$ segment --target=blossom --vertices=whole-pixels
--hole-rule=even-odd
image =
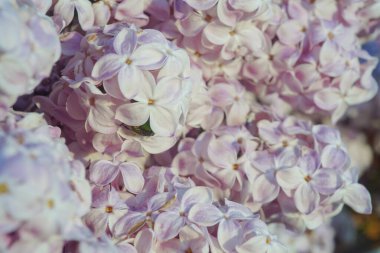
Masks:
[[[92,76],[96,79],[105,80],[117,75],[120,90],[126,98],[133,98],[138,91],[138,87],[136,84],[140,82],[142,78],[142,70],[153,70],[158,69],[164,65],[167,56],[160,50],[160,44],[154,43],[145,44],[137,47],[137,36],[134,30],[125,28],[118,33],[113,42],[113,47],[115,53],[106,54],[95,63],[92,73]]]
[[[181,93],[182,83],[179,78],[171,77],[164,77],[160,79],[156,86],[154,78],[149,72],[145,72],[144,78],[140,84],[140,90],[133,99],[135,102],[118,107],[116,114],[116,118],[125,124],[131,126],[141,126],[149,120],[149,123],[154,133],[164,136],[169,136],[175,133],[178,117],[178,109],[176,109],[177,100]]]
[[[133,193],[137,193],[141,191],[143,187],[144,183],[144,179],[142,173],[140,169],[136,164],[128,162],[122,163],[115,162],[115,163],[108,161],[103,160],[99,160],[92,165],[90,170],[90,174],[89,178],[97,184],[102,186],[107,185],[113,182],[120,173],[122,176],[124,185],[127,190]]]

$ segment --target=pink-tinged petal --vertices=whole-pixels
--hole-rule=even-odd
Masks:
[[[92,165],[90,168],[90,173],[89,177],[91,181],[97,184],[102,185],[106,185],[110,183],[115,179],[119,172],[118,168],[112,162],[104,160],[100,160]]]
[[[90,109],[89,116],[88,114],[87,122],[91,128],[97,132],[105,134],[112,134],[116,132],[118,128],[114,121],[114,114],[113,110],[107,105],[103,104],[102,105],[98,105]]]
[[[295,1],[289,1],[288,6],[288,8],[289,16],[293,18],[294,19],[299,20],[300,23],[305,24],[307,23],[309,15],[308,11],[299,3]]]
[[[341,55],[340,55],[338,46],[332,42],[328,41],[325,41],[320,51],[319,59],[320,61],[320,71],[325,74],[334,77],[336,77],[342,74],[345,70],[346,69],[345,60]]]
[[[163,45],[158,43],[152,43],[148,44],[142,45],[135,50],[131,57],[132,63],[133,64],[139,67],[140,69],[145,70],[155,70],[160,68],[164,65],[167,58],[167,55],[162,51]]]
[[[263,203],[268,203],[275,199],[278,195],[280,190],[280,188],[277,183],[275,178],[272,174],[268,173],[259,176],[254,180],[252,190],[253,197],[255,201]]]
[[[86,111],[83,108],[80,102],[80,99],[77,94],[73,92],[68,97],[66,103],[66,110],[67,112],[70,116],[71,117],[77,120],[86,120],[87,116],[88,116]]]
[[[119,219],[116,223],[112,229],[113,232],[115,236],[123,236],[135,233],[137,231],[145,224],[146,217],[142,214],[139,212],[128,211],[128,213]]]
[[[209,188],[201,186],[197,186],[199,187],[190,188],[190,189],[186,191],[181,200],[181,209],[186,212],[194,205],[197,204],[208,204],[212,202],[212,193]]]
[[[134,140],[126,139],[123,143],[121,149],[122,152],[126,152],[129,156],[134,157],[143,157],[144,155],[144,153],[141,146],[138,142]]]
[[[107,54],[100,58],[95,64],[91,74],[95,79],[99,80],[103,80],[108,79],[116,75],[125,64],[123,61],[123,58],[116,54]]]
[[[195,176],[200,180],[204,182],[207,186],[220,188],[221,186],[221,184],[219,180],[215,177],[214,173],[210,173],[210,167],[213,167],[213,165],[211,165],[207,162],[204,162],[202,165],[198,165],[196,168],[195,172]]]
[[[224,113],[221,109],[214,107],[213,106],[211,113],[205,118],[201,124],[201,127],[206,130],[213,129],[221,125],[223,121],[224,117]]]
[[[188,16],[182,19],[178,20],[177,19],[178,25],[178,29],[183,35],[188,37],[192,37],[198,34],[207,24],[207,22],[205,21],[203,16],[196,12],[191,12]]]
[[[225,107],[232,104],[234,102],[234,98],[233,97],[236,92],[233,86],[232,85],[224,84],[218,84],[210,87],[208,93],[211,99],[213,104],[220,107]]]
[[[170,149],[173,145],[174,146],[178,139],[174,137],[173,137],[153,136],[152,137],[146,138],[141,142],[141,144],[146,151],[151,154],[157,154]]]
[[[294,198],[295,204],[298,210],[303,213],[308,214],[315,210],[319,203],[320,199],[320,197],[318,193],[310,184],[305,182],[305,183],[298,187],[296,191],[295,190]]]
[[[185,2],[192,7],[197,10],[205,10],[209,9],[214,6],[217,2],[219,0],[184,0],[184,2]]]
[[[84,218],[85,222],[88,227],[94,231],[95,235],[101,235],[106,232],[107,227],[108,223],[108,215],[105,213],[104,208],[100,208],[96,209],[92,209]]]
[[[260,151],[253,153],[253,154],[251,158],[251,164],[257,169],[264,173],[269,171],[275,169],[275,164],[274,160],[273,155],[266,151]]]
[[[309,214],[304,216],[303,219],[307,228],[313,230],[320,226],[323,222],[324,224],[324,218],[319,210],[318,209],[313,212]]]
[[[330,169],[320,169],[312,176],[312,180],[311,182],[315,189],[320,193],[325,195],[329,195],[335,192],[342,185],[342,181],[336,170]]]
[[[188,216],[189,220],[201,226],[205,226],[207,227],[212,226],[220,222],[220,221],[223,217],[223,213],[215,206],[212,204],[195,204],[190,210]]]
[[[124,55],[129,56],[132,54],[136,47],[137,43],[137,37],[136,32],[132,29],[123,28],[117,35],[114,40],[113,45],[115,52],[120,55]]]
[[[75,7],[74,4],[68,2],[63,0],[61,0],[57,2],[54,7],[54,15],[57,16],[61,17],[64,21],[66,25],[70,24],[72,20],[73,20]]]
[[[231,4],[231,1],[227,0],[219,0],[217,6],[217,15],[218,17],[221,22],[228,26],[235,27],[236,23],[241,19],[244,14],[241,10],[236,10],[236,8],[230,8],[229,4]]]
[[[236,247],[236,251],[239,253],[254,253],[252,252],[259,253],[267,253],[269,246],[266,242],[266,236],[259,235],[261,236],[256,236],[251,238],[243,244]]]
[[[282,188],[292,190],[292,189],[296,189],[304,180],[303,175],[300,173],[299,168],[295,167],[290,167],[292,168],[288,168],[280,170],[276,173],[276,178],[278,183]]]
[[[182,80],[179,78],[175,77],[171,76],[173,77],[164,77],[159,80],[156,87],[155,88],[154,95],[154,99],[158,101],[160,105],[168,104],[172,103],[176,100],[178,100],[181,96]]]
[[[247,117],[250,110],[250,108],[249,104],[244,101],[238,101],[233,104],[229,110],[226,116],[226,121],[228,126],[235,126],[242,125],[247,121]]]
[[[349,185],[345,189],[345,194],[343,198],[344,203],[348,205],[354,210],[359,213],[364,214],[371,214],[372,212],[372,206],[370,193],[368,191],[363,185],[357,183]]]
[[[299,158],[297,164],[304,174],[305,175],[312,175],[319,167],[320,166],[319,155],[317,152],[311,152]]]
[[[258,126],[259,136],[260,137],[271,144],[276,144],[280,138],[282,134],[279,130],[280,125],[279,122],[271,122],[267,120],[262,120],[258,122]]]
[[[74,2],[75,6],[75,7],[78,14],[78,19],[81,26],[83,30],[87,30],[93,27],[94,21],[95,20],[93,11],[92,6],[90,2],[86,0],[78,0]]]
[[[224,169],[233,169],[233,164],[237,162],[237,152],[230,142],[228,142],[222,139],[220,139],[212,138],[209,144],[208,151],[208,155],[211,161],[217,166]]]
[[[345,103],[343,102],[338,105],[338,106],[334,111],[331,118],[332,124],[336,125],[335,124],[339,121],[338,120],[342,118],[346,112],[348,108],[348,105]]]
[[[115,98],[122,100],[126,97],[125,96],[121,91],[120,86],[119,88],[118,78],[119,77],[115,76],[111,78],[103,81],[103,86],[107,94]]]
[[[115,118],[125,124],[129,126],[140,126],[144,124],[149,118],[149,111],[147,105],[139,102],[135,102],[137,103],[132,103],[123,105],[117,108]]]
[[[341,148],[334,145],[327,145],[323,150],[321,156],[321,163],[323,167],[333,169],[339,170],[343,168],[347,163],[349,159],[348,154]]]
[[[170,212],[165,212],[160,214],[157,218],[155,222],[154,231],[156,236],[159,241],[165,241],[173,238],[176,237],[181,229],[185,224],[185,218],[181,216],[180,217],[178,213]]]
[[[317,141],[328,144],[340,144],[341,142],[340,134],[338,130],[334,128],[324,125],[315,125],[312,130],[313,134]]]
[[[228,207],[227,216],[232,219],[240,219],[242,220],[247,219],[251,220],[254,217],[256,217],[249,208],[241,204],[225,199],[225,206]]]
[[[99,1],[92,5],[95,20],[94,21],[94,26],[102,27],[106,25],[110,19],[111,17],[111,13],[110,9],[103,1]]]
[[[242,231],[241,226],[237,220],[227,219],[223,219],[220,223],[218,229],[217,235],[218,241],[220,245],[225,251],[226,252],[232,252],[234,251],[236,246],[240,244],[243,238],[242,237]]]
[[[124,184],[127,190],[135,194],[140,192],[143,188],[144,184],[144,178],[141,171],[138,166],[132,163],[123,163],[119,165],[119,169],[122,175]]]
[[[276,155],[275,160],[275,165],[277,169],[280,168],[285,168],[293,166],[296,164],[298,158],[296,149],[285,149],[278,155]]]
[[[333,110],[339,106],[339,105],[342,101],[342,97],[338,90],[334,88],[327,88],[322,90],[321,90],[315,94],[314,99],[314,101],[318,107],[324,110],[330,111]]]
[[[131,66],[124,64],[125,65],[121,68],[117,77],[119,88],[124,97],[130,99],[134,98],[138,93],[139,93],[140,89],[139,87],[141,83],[145,81],[141,70],[134,66]]]
[[[289,20],[282,24],[277,31],[277,34],[281,42],[287,45],[289,45],[293,46],[297,44],[303,40],[305,36],[302,25],[298,20]]]
[[[216,45],[222,45],[228,42],[229,36],[229,32],[231,32],[231,28],[223,25],[224,24],[213,22],[212,22],[206,26],[203,32],[203,36],[210,42]]]
[[[134,244],[137,251],[137,252],[142,253],[148,253],[152,252],[154,245],[154,232],[150,229],[144,229],[138,233],[135,238]]]
[[[172,136],[175,132],[177,124],[176,123],[176,118],[172,111],[164,107],[158,106],[154,106],[150,108],[149,107],[150,113],[150,126],[153,132],[161,136]]]
[[[197,163],[198,163],[197,159],[194,156],[191,151],[185,151],[177,154],[173,159],[171,167],[172,167],[176,170],[178,170],[178,175],[183,176],[194,175]]]
[[[256,27],[257,26],[250,22],[240,22],[238,25],[237,29],[237,33],[239,41],[245,46],[255,52],[261,51],[264,47],[266,42],[266,40],[262,31]],[[254,43],[251,42],[254,41]]]

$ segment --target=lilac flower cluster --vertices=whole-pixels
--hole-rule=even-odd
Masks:
[[[371,197],[367,189],[358,182],[359,175],[368,162],[355,155],[334,126],[349,107],[366,102],[376,95],[378,85],[372,75],[378,60],[361,49],[362,45],[380,32],[379,2],[374,0],[357,1],[311,0],[102,0],[7,0],[0,4],[0,25],[7,38],[0,41],[0,252],[62,252],[66,253],[123,252],[133,253],[170,252],[239,253],[332,252],[333,248],[330,219],[340,213],[345,204],[360,214],[370,214],[372,210]],[[48,77],[54,63],[53,73],[42,85],[51,93],[46,96],[32,94],[36,107],[27,107],[44,114],[26,112],[16,113],[10,107],[20,95],[31,92],[43,78]]]
[[[0,212],[0,233],[1,243],[0,248],[2,252],[59,252],[65,241],[75,238],[79,226],[84,227],[81,217],[89,211],[91,200],[91,190],[89,182],[85,179],[85,168],[79,161],[73,160],[71,154],[60,137],[60,128],[48,126],[41,115],[32,113],[24,115],[9,113],[5,119],[0,123],[0,201],[1,205]],[[6,247],[10,251],[4,251]]]
[[[0,29],[3,38],[0,41],[0,107],[9,107],[16,101],[17,97],[32,92],[42,79],[49,76],[54,63],[59,59],[61,52],[61,48],[59,40],[59,36],[51,19],[43,14],[33,5],[27,1],[5,0],[0,2]]]

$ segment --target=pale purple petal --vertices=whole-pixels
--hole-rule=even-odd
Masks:
[[[92,165],[90,168],[90,174],[89,176],[91,180],[92,181],[97,184],[102,185],[106,185],[110,183],[115,179],[119,172],[118,168],[112,162],[104,160],[100,160]]]
[[[280,189],[273,174],[269,173],[265,173],[256,178],[253,183],[252,192],[255,201],[264,203],[268,203],[275,199],[278,196]]]
[[[320,197],[318,193],[310,184],[306,182],[299,187],[298,187],[294,195],[294,198],[295,204],[297,208],[300,212],[308,214],[315,210],[319,203],[320,199]]]
[[[121,106],[117,108],[115,118],[125,124],[129,126],[140,126],[144,124],[149,118],[149,111],[146,104],[145,104],[137,102],[136,103],[126,104]]]
[[[130,56],[132,54],[136,47],[137,43],[137,39],[136,32],[132,29],[126,29],[126,28],[121,30],[115,38],[113,43],[113,47],[114,47],[116,53],[120,55]]]
[[[119,165],[119,169],[122,175],[124,184],[127,190],[133,193],[139,193],[143,189],[144,183],[144,178],[141,171],[138,166],[132,163],[123,163]]]
[[[363,214],[371,214],[372,212],[372,208],[371,197],[368,191],[363,185],[359,184],[355,183],[357,184],[352,184],[346,187],[345,190],[345,194],[343,198],[343,201],[353,209],[357,212]]]
[[[239,253],[267,253],[268,248],[269,246],[266,242],[266,236],[261,236],[256,236],[251,238],[247,241],[240,245],[236,247],[236,251]]]
[[[232,252],[234,251],[236,246],[241,243],[242,239],[242,231],[241,226],[238,221],[230,219],[227,220],[225,219],[220,222],[218,229],[217,235],[218,241],[222,248],[227,252]]]
[[[276,174],[276,178],[278,183],[282,188],[291,190],[297,188],[304,180],[303,175],[300,173],[299,168],[295,167],[291,167],[285,169],[279,170]]]
[[[215,206],[211,204],[195,204],[190,210],[188,216],[189,220],[201,226],[212,226],[220,222],[220,221],[223,217],[223,213]]]
[[[165,212],[160,214],[157,218],[155,222],[154,231],[158,240],[163,241],[165,241],[173,238],[177,236],[180,230],[185,224],[185,218],[181,216],[180,217],[178,213],[170,212]]]
[[[131,57],[131,59],[134,65],[138,66],[140,69],[145,70],[155,70],[161,68],[165,63],[167,56],[162,50],[163,47],[162,44],[156,43],[152,43],[148,44],[142,45],[136,49]]]
[[[116,54],[107,54],[100,58],[96,63],[92,71],[92,75],[95,79],[99,80],[103,80],[108,79],[116,75],[125,64],[123,61],[123,58]]]
[[[311,183],[316,190],[320,193],[325,195],[329,195],[333,193],[341,186],[342,182],[336,170],[330,169],[319,169],[312,177]]]

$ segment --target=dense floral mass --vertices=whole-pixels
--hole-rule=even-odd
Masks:
[[[51,252],[76,253],[115,252],[256,253],[332,253],[334,249],[332,218],[340,213],[345,205],[360,214],[372,214],[371,194],[358,180],[372,158],[361,135],[335,124],[342,119],[355,119],[354,109],[378,95],[378,62],[380,43],[380,2],[376,0],[355,1],[313,0],[4,0],[0,4],[0,173],[0,252]]]

